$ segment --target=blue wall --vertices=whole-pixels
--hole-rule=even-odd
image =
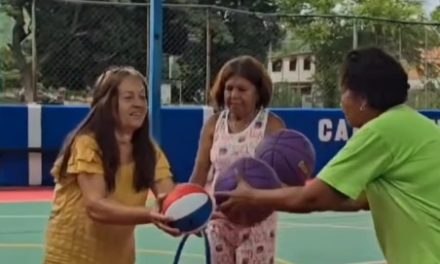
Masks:
[[[66,135],[75,127],[88,112],[88,107],[78,106],[41,106],[40,120],[35,123],[42,125],[38,129],[28,127],[29,115],[35,118],[35,114],[30,115],[28,107],[24,105],[18,106],[0,106],[0,124],[2,124],[0,131],[0,186],[25,186],[34,181],[29,181],[30,174],[37,175],[36,185],[53,185],[49,171]],[[177,181],[181,182],[187,180],[191,173],[195,158],[201,128],[207,112],[201,107],[186,108],[182,107],[164,107],[161,111],[161,127],[162,147],[168,157]],[[271,109],[283,119],[288,127],[296,129],[307,135],[315,146],[317,153],[317,167],[315,172],[319,171],[345,143],[353,133],[353,129],[348,126],[340,110],[318,109]],[[40,137],[42,154],[40,160],[30,162],[28,151],[29,139],[36,136]],[[440,111],[422,111],[425,115],[440,124]],[[41,172],[35,173],[34,169],[41,170]],[[35,135],[31,134],[40,131]]]
[[[27,185],[28,163],[28,153],[25,151],[28,147],[28,112],[26,106],[0,106],[0,186],[5,185]]]

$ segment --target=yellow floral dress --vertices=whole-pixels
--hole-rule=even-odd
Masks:
[[[56,183],[54,195],[53,205],[46,235],[46,242],[44,264],[130,264],[135,262],[135,243],[134,232],[135,226],[129,225],[120,225],[104,224],[93,221],[87,215],[75,174],[86,173],[97,175],[103,175],[103,167],[99,148],[92,135],[80,135],[73,141],[71,155],[67,168],[68,176],[59,180],[59,170],[60,160],[56,161],[52,171]],[[134,166],[130,164],[119,167],[117,173],[115,189],[110,198],[122,204],[130,206],[145,206],[149,191],[136,192],[132,186]],[[158,148],[158,160],[156,168],[156,181],[172,177],[169,164],[163,152]]]

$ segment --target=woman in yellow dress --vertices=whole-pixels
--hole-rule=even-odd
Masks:
[[[168,219],[154,208],[147,208],[145,203],[150,189],[157,198],[166,195],[174,186],[168,162],[163,152],[154,143],[149,136],[149,124],[147,112],[147,86],[144,77],[137,71],[129,67],[116,67],[106,71],[98,78],[89,114],[79,126],[68,138],[52,170],[56,185],[51,214],[47,230],[44,263],[49,264],[124,264],[135,263],[135,243],[134,230],[136,225],[152,223],[164,231],[174,236],[180,235],[178,231],[167,226]]]

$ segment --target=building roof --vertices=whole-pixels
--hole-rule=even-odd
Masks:
[[[302,52],[298,52],[282,53],[272,54],[272,56],[269,56],[271,60],[272,59],[278,59],[294,57],[302,55],[310,55],[314,53],[310,51],[304,51]]]
[[[268,56],[272,59],[275,58],[282,58],[295,56],[302,55],[308,55],[312,53],[312,51],[308,44],[303,41],[296,36],[295,36],[293,32],[289,31],[286,36],[284,40],[281,43],[280,48],[271,52],[273,53]]]

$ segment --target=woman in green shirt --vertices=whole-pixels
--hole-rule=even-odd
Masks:
[[[319,173],[317,177],[304,187],[291,187],[275,190],[262,190],[252,189],[243,179],[234,191],[215,194],[229,196],[229,200],[220,206],[221,210],[239,210],[244,206],[264,206],[275,210],[296,213],[306,213],[316,211],[356,211],[369,207],[373,218],[377,237],[387,262],[393,264],[425,264],[440,263],[440,128],[433,122],[405,104],[409,87],[407,75],[402,66],[393,58],[378,48],[367,48],[349,52],[343,64],[341,74],[341,105],[346,118],[351,125],[359,129],[347,143]]]

